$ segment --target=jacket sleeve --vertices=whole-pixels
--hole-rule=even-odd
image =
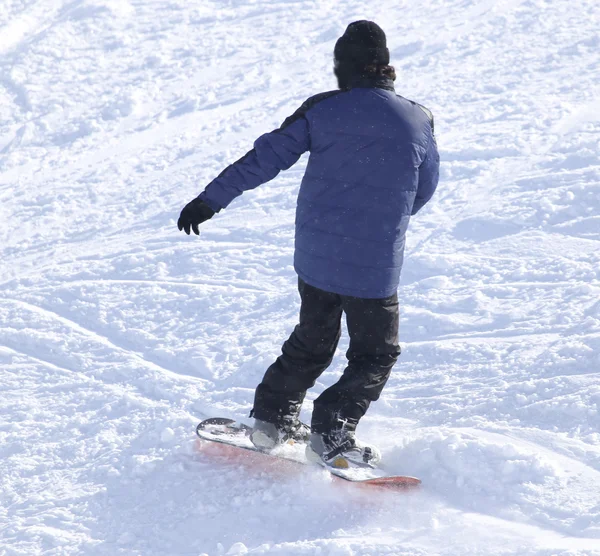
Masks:
[[[213,210],[217,211],[228,206],[233,200],[245,191],[252,189],[275,178],[281,170],[286,170],[296,163],[302,154],[308,150],[310,145],[308,122],[304,116],[306,110],[304,105],[291,116],[287,118],[279,129],[261,136],[254,142],[254,148],[239,160],[228,167],[215,179],[207,186],[199,198],[209,205]]]
[[[416,196],[411,215],[415,215],[432,197],[437,187],[439,179],[439,167],[440,163],[438,150],[433,129],[433,120],[431,120],[431,128],[429,136],[429,140],[425,156],[419,168],[419,172],[418,187]]]

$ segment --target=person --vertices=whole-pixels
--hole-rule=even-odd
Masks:
[[[432,113],[426,108],[394,93],[394,73],[384,31],[373,21],[358,21],[350,24],[334,47],[334,70],[339,89],[312,96],[276,130],[257,138],[253,149],[225,170],[182,210],[178,223],[179,230],[199,234],[198,227],[244,192],[275,178],[281,170],[289,169],[307,151],[311,152],[298,196],[296,217],[294,266],[297,273],[301,302],[299,323],[282,348],[282,354],[268,369],[254,396],[252,441],[259,449],[270,450],[289,439],[307,441],[307,458],[329,465],[353,463],[375,465],[381,457],[377,448],[356,439],[355,428],[373,401],[378,399],[399,356],[398,332],[399,316],[397,292],[409,220],[430,200],[438,184],[439,162]],[[306,392],[331,363],[340,337],[341,319],[345,312],[349,337],[348,364],[339,380],[315,398],[310,430],[298,420]]]

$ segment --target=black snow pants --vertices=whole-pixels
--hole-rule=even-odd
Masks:
[[[371,403],[379,398],[400,353],[398,342],[399,311],[397,294],[385,299],[356,298],[323,291],[298,280],[301,299],[300,322],[282,348],[282,354],[268,369],[257,389],[251,416],[261,420],[283,425],[297,418],[306,393],[331,363],[340,337],[342,312],[346,314],[350,345],[347,353],[348,365],[338,382],[328,388],[314,401],[311,428],[315,433],[330,433],[342,429],[353,431]]]

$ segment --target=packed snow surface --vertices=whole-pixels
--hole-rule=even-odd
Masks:
[[[589,555],[600,554],[600,9],[593,0],[378,0],[169,0],[1,0],[0,19],[0,554],[195,555]],[[443,164],[436,198],[411,223],[400,294],[402,356],[383,395],[359,427],[359,434],[379,444],[390,473],[417,475],[424,483],[417,493],[395,494],[341,485],[320,469],[279,470],[196,447],[193,428],[201,418],[217,415],[246,421],[256,385],[296,322],[299,302],[292,262],[295,199],[306,159],[268,184],[243,196],[201,228],[201,238],[177,232],[179,210],[228,164],[245,153],[259,134],[275,128],[310,95],[336,87],[331,71],[333,44],[351,20],[376,19],[387,32],[399,93],[432,109]],[[307,419],[312,399],[343,371],[346,341],[304,405]]]

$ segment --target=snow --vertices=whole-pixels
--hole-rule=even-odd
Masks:
[[[153,2],[149,0],[19,0],[0,3],[0,527],[0,554],[389,555],[462,554],[560,556],[600,555],[600,57],[600,8],[587,0],[426,0],[422,2],[297,0],[218,0]],[[375,19],[387,30],[399,92],[433,110],[442,161],[442,180],[435,199],[412,221],[400,291],[402,356],[384,393],[359,428],[360,435],[379,444],[390,472],[419,475],[424,484],[418,493],[394,494],[340,485],[321,469],[276,470],[196,448],[194,425],[208,415],[247,420],[254,388],[296,322],[298,304],[292,260],[295,199],[305,160],[270,183],[243,196],[201,228],[200,238],[181,235],[175,224],[180,211],[223,167],[246,152],[257,135],[276,127],[309,95],[333,88],[332,45],[349,22],[362,18]],[[310,401],[342,371],[347,340],[342,341],[334,363],[308,397],[304,417],[309,417]]]

